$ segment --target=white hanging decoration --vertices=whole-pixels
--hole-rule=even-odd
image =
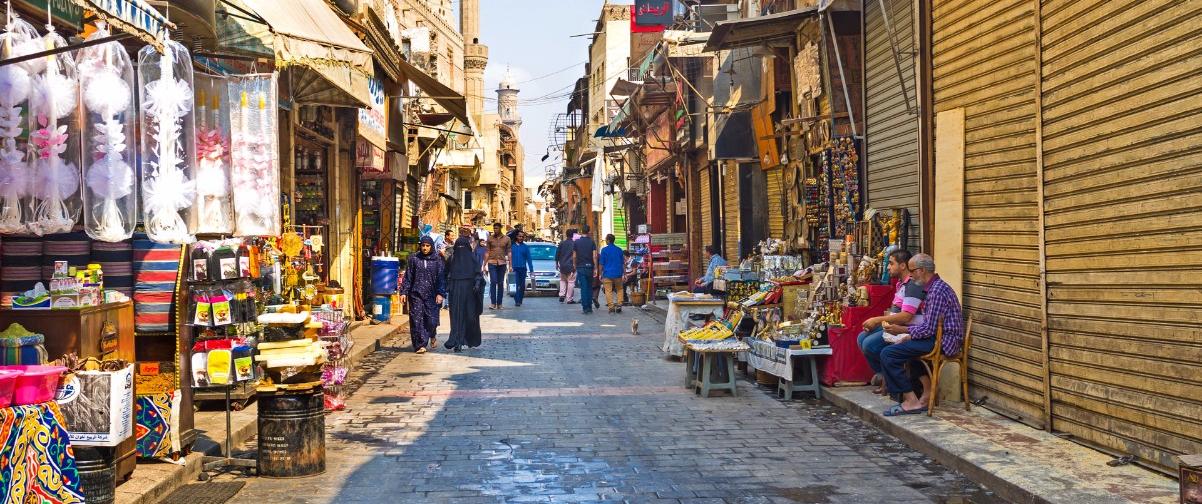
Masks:
[[[160,54],[148,45],[139,52],[139,82],[146,82],[141,91],[142,115],[144,128],[142,133],[143,169],[142,177],[143,219],[147,234],[152,240],[167,243],[189,243],[194,241],[195,222],[191,211],[196,192],[193,171],[195,167],[195,126],[192,110],[193,100],[191,58],[186,48],[174,41],[164,41],[164,52]]]
[[[234,232],[233,214],[230,195],[230,151],[228,114],[222,114],[223,97],[226,93],[224,79],[198,75],[195,81],[197,92],[197,112],[199,116],[197,131],[197,169],[196,174],[198,233],[227,234]]]
[[[34,148],[34,175],[29,192],[32,197],[32,218],[27,224],[28,230],[37,235],[71,232],[83,208],[78,192],[80,182],[78,128],[76,110],[78,106],[76,66],[69,52],[44,57],[44,70],[32,79],[32,88],[29,99],[30,142]],[[45,50],[67,46],[66,41],[48,25],[49,34],[42,36]]]
[[[89,155],[84,157],[85,188],[84,195],[84,227],[89,236],[100,241],[117,242],[131,237],[136,223],[137,202],[135,192],[134,170],[129,161],[133,158],[134,114],[130,106],[133,101],[133,67],[128,55],[118,42],[110,42],[81,49],[77,65],[81,79],[83,109],[85,113],[85,150]],[[109,33],[102,25],[91,38],[107,37]]]
[[[21,140],[24,129],[22,124],[23,114],[31,89],[31,79],[28,66],[21,64],[13,64],[0,67],[0,234],[18,234],[28,232],[23,219],[23,208],[22,199],[28,196],[30,176],[30,168],[27,162],[25,142]],[[31,41],[36,48],[43,42],[32,25],[16,17],[9,8],[8,22],[0,36],[0,58],[10,58],[30,53],[27,46]]]
[[[276,95],[276,75],[270,74],[244,76],[230,83],[229,90],[233,147],[232,158],[233,168],[232,173],[236,232],[237,236],[277,235],[280,231],[280,195],[277,140],[275,119]]]

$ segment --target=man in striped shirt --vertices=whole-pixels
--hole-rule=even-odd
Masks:
[[[921,307],[922,319],[919,323],[907,326],[884,323],[884,329],[888,333],[902,336],[897,342],[881,351],[881,360],[889,393],[901,395],[902,401],[885,412],[886,417],[926,412],[927,395],[938,391],[924,390],[921,398],[914,393],[911,377],[906,370],[906,364],[930,352],[934,348],[936,332],[941,319],[943,323],[942,344],[942,354],[951,357],[959,354],[963,337],[963,319],[961,306],[954,290],[935,273],[935,265],[932,257],[926,254],[918,254],[911,259],[909,265],[912,280],[925,289],[926,298]],[[922,369],[922,364],[915,362],[910,369]]]

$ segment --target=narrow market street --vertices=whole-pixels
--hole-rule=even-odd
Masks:
[[[648,313],[629,306],[621,315],[581,315],[579,305],[562,305],[554,298],[537,298],[499,312],[485,311],[483,347],[456,354],[443,350],[428,355],[411,354],[407,335],[391,341],[361,364],[353,379],[358,387],[344,411],[327,415],[327,471],[324,475],[299,479],[252,478],[232,503],[455,502],[784,502],[841,503],[904,502],[1001,503],[976,485],[829,404],[811,399],[784,402],[742,380],[738,397],[699,398],[681,386],[681,363],[665,360],[660,349],[664,327]],[[639,319],[640,335],[630,333],[633,318]],[[444,312],[440,341],[448,330]]]

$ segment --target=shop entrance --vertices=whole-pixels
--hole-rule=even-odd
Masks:
[[[739,257],[748,256],[756,245],[768,237],[768,201],[766,176],[758,163],[739,163],[739,212],[740,222]]]

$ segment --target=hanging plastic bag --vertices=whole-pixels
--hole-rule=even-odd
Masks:
[[[131,237],[136,223],[137,201],[135,189],[135,172],[131,163],[135,159],[134,148],[135,141],[134,72],[130,58],[119,42],[110,42],[81,49],[77,59],[84,116],[84,189],[83,194],[85,231],[93,239],[109,242],[118,242]],[[108,37],[108,31],[102,26],[89,39]]]
[[[231,234],[234,230],[233,213],[230,190],[230,135],[229,112],[225,79],[198,73],[195,77],[197,126],[196,209],[198,220],[196,232],[203,234]]]
[[[164,52],[160,53],[150,45],[139,50],[138,81],[142,83],[141,92],[142,209],[144,225],[149,237],[156,242],[183,244],[193,242],[196,223],[192,206],[195,200],[195,133],[193,107],[193,75],[190,55],[185,47],[175,41],[167,40],[163,42]]]
[[[30,180],[33,176],[32,169],[27,160],[27,142],[24,132],[24,118],[32,85],[31,72],[41,71],[38,67],[44,68],[44,58],[0,67],[0,234],[22,234],[28,231],[26,223],[30,218],[22,201],[29,197]],[[4,33],[0,34],[0,57],[7,59],[39,51],[42,43],[41,38],[32,25],[16,17],[9,7],[8,20]]]
[[[231,115],[231,137],[233,141],[231,156],[236,236],[277,236],[280,232],[280,196],[277,115],[276,73],[251,75],[231,79],[227,86]]]
[[[79,90],[75,61],[69,52],[38,58],[44,61],[44,68],[32,78],[28,117],[30,150],[33,161],[33,178],[29,181],[28,202],[30,213],[26,222],[28,231],[39,236],[70,232],[79,218],[82,208],[80,190],[80,155],[78,101]],[[44,51],[67,46],[64,38],[52,30],[42,37]]]

